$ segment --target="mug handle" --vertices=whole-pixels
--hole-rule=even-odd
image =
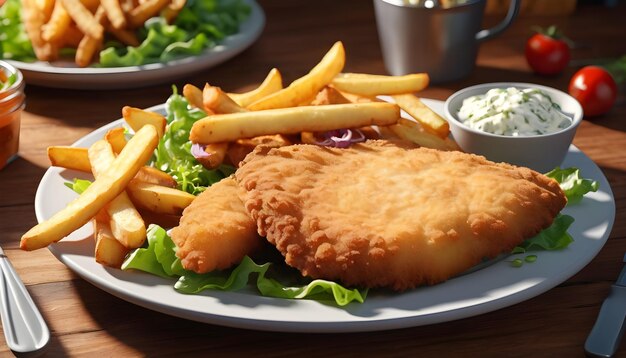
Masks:
[[[519,12],[520,4],[521,0],[510,0],[510,5],[506,16],[504,20],[497,25],[489,29],[485,29],[480,31],[476,34],[476,41],[481,42],[492,38],[503,32],[507,28],[508,28]]]

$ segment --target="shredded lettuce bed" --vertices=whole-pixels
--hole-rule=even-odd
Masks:
[[[289,286],[269,277],[268,270],[273,264],[267,263],[260,265],[256,263],[250,258],[246,256],[238,266],[231,270],[225,271],[216,271],[205,274],[198,274],[183,269],[179,259],[175,255],[176,247],[164,229],[156,225],[149,225],[147,236],[148,247],[137,249],[131,253],[122,266],[122,270],[136,269],[166,278],[171,277],[178,278],[174,288],[181,293],[194,294],[207,289],[229,291],[237,291],[247,286],[249,281],[253,281],[261,295],[271,297],[295,299],[313,299],[323,301],[333,301],[340,306],[344,306],[353,301],[363,303],[368,290],[348,289],[335,282],[323,280],[314,280],[301,286]]]
[[[199,109],[189,109],[187,100],[177,92],[175,87],[174,92],[166,102],[168,129],[159,143],[155,152],[154,166],[171,175],[177,181],[179,189],[195,195],[199,194],[212,184],[217,182],[233,173],[235,168],[228,165],[222,165],[214,170],[207,170],[191,154],[191,143],[188,139],[193,123],[207,115]]]
[[[136,47],[125,46],[113,39],[105,43],[105,47],[100,53],[99,67],[114,67],[137,66],[151,63],[166,62],[177,58],[197,55],[216,45],[227,36],[237,33],[240,25],[250,14],[251,8],[243,0],[187,0],[185,6],[170,26],[163,17],[155,17],[148,20],[143,27],[136,31],[141,44]],[[0,58],[10,59],[28,62],[36,60],[32,47],[20,18],[20,0],[8,0],[0,9]],[[61,53],[72,54],[73,51],[62,50]]]

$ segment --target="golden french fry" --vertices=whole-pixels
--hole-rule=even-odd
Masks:
[[[229,145],[228,143],[213,143],[205,146],[204,151],[208,155],[205,157],[197,157],[196,160],[209,170],[217,168],[222,164],[226,155]]]
[[[52,13],[55,6],[55,0],[37,0],[36,2],[37,6],[42,13],[43,13],[44,21],[45,22],[49,21],[50,18]]]
[[[259,87],[249,92],[239,94],[235,93],[228,93],[228,96],[240,106],[244,108],[264,97],[283,89],[282,80],[282,76],[278,69],[273,68],[266,77]]]
[[[419,123],[404,118],[400,118],[397,124],[388,127],[396,134],[396,135],[402,139],[408,140],[420,146],[430,148],[442,150],[459,150],[451,141],[447,141],[423,129]]]
[[[138,172],[133,180],[163,186],[174,188],[177,186],[177,183],[173,177],[166,173],[162,171],[152,167],[144,166]]]
[[[112,27],[108,22],[105,25],[106,30],[114,36],[121,42],[126,45],[136,47],[140,45],[140,41],[138,40],[137,35],[133,31],[125,29],[116,29]]]
[[[447,138],[450,132],[448,122],[421,102],[419,98],[411,94],[406,94],[402,95],[391,96],[397,104],[417,121],[427,130],[432,132],[443,139]]]
[[[186,2],[186,0],[172,0],[170,4],[163,9],[161,10],[160,15],[162,17],[166,20],[167,23],[172,23],[177,16],[184,7]]]
[[[114,238],[110,228],[108,215],[102,210],[93,218],[93,225],[94,237],[96,242],[94,255],[96,262],[109,267],[120,268],[125,258],[129,251],[129,249],[127,248]]]
[[[112,27],[119,30],[123,29],[126,25],[126,20],[122,9],[119,0],[100,0],[101,4],[105,11],[107,17]]]
[[[103,43],[103,37],[95,37],[87,33],[86,32],[84,36],[81,40],[77,48],[75,59],[76,64],[82,67],[87,67],[91,62],[97,51],[102,47]],[[105,10],[103,6],[99,6],[96,11],[94,15],[94,20],[100,25],[107,21]]]
[[[146,227],[142,218],[133,205],[125,191],[122,191],[118,196],[111,200],[105,209],[110,217],[110,227],[114,237],[124,246],[131,249],[139,247],[144,243],[146,236]],[[95,143],[88,149],[88,153],[92,171],[96,180],[105,173],[115,160],[115,155],[111,146],[106,140],[100,140]]]
[[[36,5],[35,0],[21,0],[21,15],[25,30],[33,47],[33,49],[37,58],[42,61],[50,61],[55,59],[58,55],[58,47],[55,43],[47,42],[42,38],[41,29],[45,22],[45,15]]]
[[[335,89],[331,87],[326,87],[320,91],[310,105],[323,105],[340,104],[344,104],[351,103],[351,101],[345,97],[342,93]]]
[[[148,124],[154,126],[157,130],[159,137],[162,137],[165,131],[167,123],[165,117],[160,114],[153,112],[146,111],[141,109],[128,106],[124,106],[122,110],[123,117],[129,126],[136,132],[142,127]]]
[[[130,13],[136,6],[135,1],[133,0],[120,0],[120,4],[123,11],[126,14]]]
[[[314,133],[310,132],[301,132],[301,139],[302,143],[307,144],[314,144],[318,143],[318,139],[315,137]]]
[[[125,135],[125,129],[121,127],[117,127],[119,128],[114,128],[108,131],[107,132],[104,137],[106,141],[110,144],[113,150],[116,154],[120,153],[127,143]]]
[[[420,73],[401,76],[391,76],[349,73],[340,73],[332,81],[332,86],[343,92],[347,92],[363,96],[373,97],[384,94],[389,95],[411,93],[420,91],[427,87],[430,79],[426,73]]]
[[[391,126],[381,126],[377,128],[379,129],[378,130],[382,138],[382,139],[391,140],[396,140],[401,139],[393,130],[392,132]]]
[[[88,156],[87,148],[83,148],[64,146],[51,146],[47,148],[47,154],[52,166],[62,167],[67,169],[71,169],[91,173],[91,167]]]
[[[96,53],[103,45],[102,38],[95,38],[88,35],[85,35],[81,40],[77,48],[75,56],[75,62],[78,66],[83,67],[87,67],[91,63],[92,59]]]
[[[153,126],[144,126],[129,142],[112,164],[99,179],[95,180],[79,197],[68,204],[65,208],[58,212],[49,219],[32,228],[21,237],[20,247],[24,250],[33,250],[44,247],[52,243],[60,240],[85,224],[99,211],[113,199],[119,195],[139,170],[152,155],[158,143],[158,136],[156,130]]]
[[[67,29],[63,38],[63,46],[66,47],[70,47],[77,48],[79,45],[84,36],[82,33],[76,26],[70,25]]]
[[[71,19],[69,15],[65,9],[61,1],[54,2],[54,7],[50,17],[47,23],[42,26],[41,36],[44,41],[51,42],[58,42],[66,37],[66,33],[69,27],[70,27]]]
[[[346,92],[338,91],[338,92],[352,103],[363,103],[378,102],[382,102],[382,100],[380,100],[374,97],[367,97],[350,93]]]
[[[163,8],[169,4],[170,0],[147,0],[136,7],[132,9],[128,15],[128,20],[130,27],[134,28],[142,26],[148,19],[158,14]]]
[[[211,86],[208,84],[206,84],[203,91],[203,106],[208,109],[215,113],[220,114],[243,112],[247,111],[246,109],[241,107],[235,102],[224,92],[218,87]]]
[[[399,106],[389,103],[365,103],[361,104],[348,104],[286,108],[253,112],[245,112],[229,114],[215,115],[201,119],[194,123],[190,133],[190,140],[195,143],[201,143],[206,144],[232,141],[237,139],[257,137],[262,135],[281,134],[295,134],[305,131],[315,132],[346,128],[352,128],[370,125],[389,125],[395,123],[399,117]]]
[[[64,146],[50,146],[48,149],[48,156],[52,166],[54,166],[90,173],[92,172],[91,165],[88,156],[88,148],[84,148]],[[171,187],[176,187],[177,183],[170,175],[157,169],[152,167],[145,166],[140,168],[133,180],[137,180],[149,183]]]
[[[203,104],[203,94],[202,90],[195,86],[191,84],[186,84],[183,88],[183,95],[187,100],[190,105],[199,109],[206,111]]]
[[[324,87],[331,82],[336,75],[341,72],[345,63],[345,51],[342,42],[336,42],[319,63],[306,75],[294,81],[288,87],[271,94],[249,105],[247,108],[254,111],[261,110],[290,107],[296,106],[308,100],[312,100],[317,93]]]
[[[88,12],[95,13],[98,7],[100,7],[101,3],[101,0],[80,0],[80,1],[85,7],[85,8],[90,11]]]
[[[104,31],[103,27],[100,23],[80,0],[58,0],[61,1],[65,9],[81,31],[86,35],[96,39],[102,39]]]
[[[130,182],[126,189],[131,199],[136,206],[150,211],[156,213],[175,215],[182,215],[182,211],[195,199],[195,196],[186,192],[176,189],[148,183],[137,181]]]

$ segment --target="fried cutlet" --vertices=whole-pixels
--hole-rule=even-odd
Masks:
[[[284,255],[287,264],[300,270],[304,276],[340,281],[349,286],[382,287],[404,290],[424,284],[438,283],[462,272],[486,259],[508,252],[514,247],[549,226],[566,203],[566,199],[557,182],[532,170],[501,163],[497,164],[479,156],[457,152],[445,152],[424,148],[406,149],[384,141],[370,141],[343,149],[306,145],[297,145],[271,149],[260,147],[249,155],[234,175],[245,192],[239,192],[247,211],[256,223],[259,235],[264,236]]]
[[[170,236],[178,248],[176,254],[180,259],[184,268],[199,273],[204,273],[219,269],[225,269],[240,262],[244,256],[249,255],[256,251],[262,244],[262,239],[257,235],[255,222],[250,218],[238,196],[240,189],[232,177],[228,177],[211,186],[197,197],[184,211],[178,227],[173,228]]]

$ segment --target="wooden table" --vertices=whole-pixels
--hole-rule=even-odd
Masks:
[[[93,130],[119,117],[122,105],[146,107],[162,103],[171,92],[170,83],[138,90],[102,91],[74,91],[27,86],[27,107],[22,119],[20,158],[0,172],[0,213],[1,243],[40,308],[51,329],[52,337],[46,352],[48,356],[82,355],[123,356],[156,355],[259,356],[433,356],[549,356],[574,357],[583,355],[583,344],[612,282],[617,278],[626,246],[626,107],[623,94],[609,115],[583,122],[573,142],[599,165],[610,181],[617,205],[617,216],[610,238],[598,256],[584,269],[561,285],[526,302],[472,318],[427,326],[379,332],[342,334],[302,334],[261,332],[202,324],[165,315],[127,303],[87,283],[60,263],[45,249],[32,252],[21,251],[17,246],[21,235],[36,223],[33,204],[36,188],[48,165],[45,148],[50,145],[68,145]],[[368,1],[288,1],[269,0],[261,2],[267,14],[267,26],[260,40],[240,55],[225,64],[175,82],[179,89],[187,82],[200,86],[207,81],[229,91],[247,90],[257,85],[271,67],[279,67],[286,80],[290,81],[306,73],[335,41],[341,39],[346,46],[348,57],[346,70],[352,72],[385,73],[376,32],[372,3]],[[561,76],[546,78],[531,74],[523,55],[524,44],[532,25],[558,24],[580,47],[573,51],[574,60],[611,57],[626,54],[625,27],[626,6],[610,9],[594,5],[580,6],[572,16],[521,18],[501,36],[482,45],[474,74],[464,81],[443,86],[432,86],[420,96],[443,100],[456,90],[472,84],[496,81],[516,81],[533,82],[564,89],[576,68],[572,66]],[[11,353],[0,339],[0,355]],[[626,355],[626,343],[619,352]]]

